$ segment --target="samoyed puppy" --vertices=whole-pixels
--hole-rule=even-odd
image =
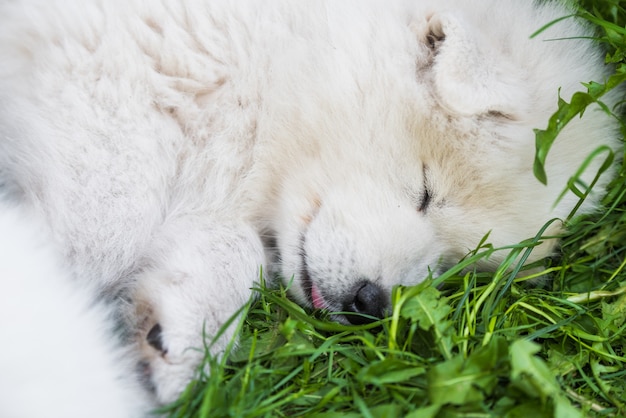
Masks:
[[[10,340],[13,348],[33,349],[44,326],[31,316],[47,320],[57,308],[64,317],[49,326],[66,330],[45,338],[63,345],[60,356],[87,351],[105,365],[112,356],[88,347],[108,344],[82,324],[86,298],[67,290],[66,279],[86,286],[115,313],[140,367],[128,367],[129,375],[138,369],[157,402],[170,402],[181,393],[203,359],[203,335],[211,337],[247,299],[261,271],[280,274],[289,284],[292,297],[306,307],[338,312],[336,320],[355,323],[386,314],[393,285],[412,285],[460,260],[487,234],[495,247],[533,237],[549,219],[566,217],[579,199],[571,192],[556,201],[570,178],[593,151],[602,146],[619,153],[616,122],[598,107],[588,109],[583,119],[572,121],[555,142],[547,160],[547,186],[533,178],[534,128],[544,128],[560,96],[568,100],[584,81],[605,81],[603,54],[588,38],[590,30],[573,18],[559,21],[531,39],[532,32],[573,11],[557,1],[537,3],[525,0],[318,0],[313,2],[236,0],[0,0],[0,182],[8,199],[42,219],[50,242],[59,250],[64,271],[29,269],[48,256],[27,245],[15,248],[17,255],[2,254],[2,263],[24,259],[22,274],[2,274],[2,286],[25,294],[10,307],[11,326],[32,337]],[[552,253],[556,242],[547,238],[528,259],[534,261]],[[589,185],[603,161],[594,158],[578,180]],[[16,235],[27,241],[32,234],[10,229],[1,237],[10,248]],[[583,213],[596,210],[599,196],[592,193],[580,208]],[[223,350],[232,330],[210,347],[214,354]],[[478,267],[491,269],[505,256],[496,254]],[[595,188],[601,191],[612,175],[606,171]],[[545,235],[558,234],[560,226],[553,222]],[[609,108],[620,100],[614,95],[604,98]],[[40,313],[30,300],[50,306]],[[96,392],[115,400],[113,389]],[[63,391],[60,378],[49,390]]]

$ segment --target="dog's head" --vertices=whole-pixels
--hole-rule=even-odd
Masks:
[[[567,95],[579,87],[579,79],[602,77],[598,56],[583,40],[567,45],[529,38],[530,32],[558,16],[558,12],[534,12],[529,2],[520,2],[520,10],[511,11],[496,2],[479,16],[472,11],[434,12],[415,17],[405,26],[385,15],[359,28],[372,34],[335,42],[331,51],[319,51],[309,73],[294,62],[292,70],[281,70],[285,80],[298,77],[281,99],[275,99],[271,137],[282,168],[280,185],[276,190],[278,205],[270,226],[277,239],[278,267],[294,298],[305,306],[340,312],[354,312],[380,318],[388,311],[392,286],[414,284],[440,272],[475,248],[487,233],[494,247],[513,244],[534,236],[550,218],[566,216],[578,199],[569,194],[555,204],[568,179],[600,141],[615,145],[604,125],[608,119],[597,111],[582,123],[565,130],[551,152],[558,155],[548,161],[549,186],[541,185],[533,176],[534,127],[544,127],[555,106],[559,87]],[[574,23],[562,25],[564,32],[550,32],[542,37],[579,36],[581,28]],[[555,240],[547,240],[533,251],[530,261],[549,255]],[[479,267],[495,267],[505,255],[497,253]],[[339,321],[363,322],[364,316],[336,316]],[[601,162],[589,166],[587,181]],[[583,209],[590,210],[595,203],[592,197]],[[563,53],[565,47],[580,49],[575,53]],[[556,223],[546,234],[556,233],[560,225]],[[577,61],[584,56],[589,64],[582,65]],[[280,96],[281,87],[276,87],[275,98]],[[363,45],[354,45],[355,39],[362,39]]]

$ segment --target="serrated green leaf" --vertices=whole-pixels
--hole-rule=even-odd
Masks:
[[[619,71],[609,77],[604,84],[593,82],[583,84],[587,88],[587,92],[577,92],[573,94],[569,103],[562,99],[559,93],[558,104],[558,110],[550,117],[546,130],[535,129],[535,144],[536,148],[535,159],[533,167],[535,177],[544,184],[547,184],[547,177],[544,166],[549,151],[552,145],[563,128],[575,117],[579,115],[582,116],[587,107],[593,103],[597,103],[606,111],[612,111],[608,109],[598,100],[605,94],[626,81],[626,72]]]
[[[604,300],[602,302],[602,313],[603,319],[607,327],[611,327],[614,329],[621,327],[626,321],[626,293],[623,293],[618,299],[611,303]]]
[[[549,397],[558,393],[560,389],[547,365],[539,358],[534,355],[540,350],[540,346],[526,340],[517,340],[510,346],[511,366],[511,378],[513,383],[520,389],[530,396],[539,398],[545,402]]]
[[[461,405],[483,401],[486,395],[492,392],[499,379],[508,373],[508,353],[505,339],[496,337],[486,346],[479,348],[466,359],[461,355],[457,355],[452,359],[432,367],[428,374],[428,391],[431,402],[438,405],[449,404]]]
[[[435,335],[436,341],[441,347],[444,353],[445,358],[450,358],[453,345],[452,337],[453,331],[452,323],[449,319],[452,309],[448,304],[446,299],[442,297],[440,291],[433,287],[429,286],[420,289],[412,294],[403,305],[400,312],[400,315],[417,323],[421,329],[427,331],[432,328]]]
[[[571,405],[571,404],[563,394],[553,374],[545,362],[535,355],[540,350],[540,346],[526,340],[517,340],[510,346],[511,366],[511,383],[516,387],[532,397],[539,398],[544,405],[551,401],[554,403],[554,418],[572,418],[581,417],[582,413]]]
[[[409,299],[404,305],[401,311],[401,315],[418,323],[423,330],[428,330],[440,322],[445,320],[453,309],[446,304],[445,300],[437,289],[433,287],[427,287]]]

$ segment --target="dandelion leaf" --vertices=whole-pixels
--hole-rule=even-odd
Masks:
[[[466,358],[460,354],[448,361],[436,365],[428,372],[428,384],[429,398],[433,404],[450,404],[461,405],[480,402],[484,400],[486,394],[491,393],[498,383],[498,377],[506,367],[508,360],[508,355],[506,343],[503,338],[493,338],[489,344],[476,350]]]
[[[413,296],[406,301],[401,310],[401,316],[417,323],[421,329],[427,331],[433,329],[436,339],[437,344],[439,344],[444,354],[444,357],[449,358],[453,345],[452,336],[453,332],[452,323],[448,318],[453,310],[446,300],[437,289],[431,286],[423,286]]]
[[[538,345],[526,340],[517,340],[511,344],[510,349],[511,375],[511,384],[530,397],[539,398],[544,405],[551,401],[554,403],[554,418],[573,418],[582,416],[580,411],[573,407],[564,395],[552,372],[544,361],[535,355],[541,349]]]

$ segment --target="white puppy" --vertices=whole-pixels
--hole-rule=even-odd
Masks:
[[[418,283],[431,272],[438,273],[473,249],[486,233],[496,247],[532,237],[551,217],[565,218],[578,200],[571,192],[555,203],[566,182],[592,151],[603,144],[617,151],[616,122],[596,108],[589,108],[584,119],[574,121],[556,141],[547,162],[548,186],[541,185],[533,176],[534,128],[544,127],[557,102],[558,88],[565,99],[581,88],[580,81],[605,79],[601,52],[586,38],[588,31],[573,19],[562,20],[532,40],[529,35],[544,24],[572,12],[556,2],[537,3],[524,0],[337,1],[175,0],[0,0],[0,183],[21,204],[43,217],[75,280],[92,284],[123,320],[159,402],[174,400],[192,377],[203,356],[202,329],[210,336],[245,302],[262,266],[292,280],[291,295],[305,306],[380,316],[387,310],[392,286]],[[533,251],[532,261],[552,253],[555,243],[549,240]],[[601,162],[595,159],[580,179],[589,184]],[[594,211],[599,196],[591,194],[580,210]],[[232,331],[211,348],[215,354],[222,350]],[[339,321],[361,322],[362,316],[336,316]],[[496,255],[481,266],[489,269],[503,257]],[[610,178],[608,172],[597,184],[600,191]],[[605,98],[610,106],[618,100],[614,96]],[[556,223],[547,234],[559,232]]]

